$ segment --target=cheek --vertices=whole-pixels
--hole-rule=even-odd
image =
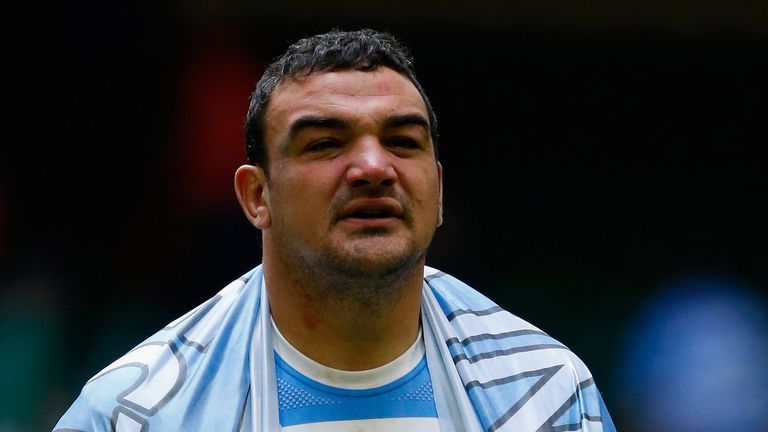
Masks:
[[[420,213],[419,218],[421,223],[428,225],[432,224],[432,218],[436,218],[439,205],[439,182],[436,173],[432,174],[429,170],[422,168],[424,175],[415,180],[412,189],[408,192],[416,211]]]
[[[429,203],[436,200],[439,195],[440,183],[438,174],[436,168],[430,164],[430,166],[422,166],[415,172],[419,172],[421,175],[415,180],[420,192],[420,198]]]
[[[281,217],[294,223],[304,223],[297,228],[306,231],[326,217],[329,204],[333,198],[332,187],[329,183],[328,179],[307,170],[287,169],[279,181],[274,186],[272,191],[274,207]],[[310,225],[307,221],[314,221]]]

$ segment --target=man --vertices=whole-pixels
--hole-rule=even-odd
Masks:
[[[403,431],[480,431],[615,430],[587,368],[573,353],[543,332],[507,312],[456,279],[425,266],[425,254],[435,230],[442,222],[442,167],[436,159],[436,118],[403,48],[389,35],[368,30],[346,33],[337,31],[300,40],[266,70],[252,97],[245,131],[250,164],[237,169],[234,188],[246,216],[263,234],[263,264],[223,289],[216,297],[177,320],[95,376],[56,427],[56,431]]]

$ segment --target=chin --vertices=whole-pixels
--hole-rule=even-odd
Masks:
[[[340,250],[325,256],[333,262],[332,266],[349,275],[383,277],[388,275],[399,274],[412,268],[424,257],[426,249],[420,250],[409,245],[403,245],[394,248],[392,244],[385,245],[379,244],[358,244],[352,248],[345,250]]]

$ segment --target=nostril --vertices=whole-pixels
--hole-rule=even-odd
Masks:
[[[397,181],[397,174],[393,166],[383,160],[376,163],[356,163],[349,166],[346,173],[346,180],[348,184],[354,187],[363,187],[367,186],[380,187],[392,187]]]

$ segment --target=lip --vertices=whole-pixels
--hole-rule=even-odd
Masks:
[[[379,214],[383,217],[395,217],[400,218],[403,214],[403,209],[399,202],[393,198],[358,198],[353,200],[344,207],[340,213],[340,219],[352,217],[366,212],[371,213]]]
[[[348,228],[346,229],[361,230],[390,230],[395,228],[402,223],[401,219],[393,217],[367,218],[348,217],[339,220],[339,225]]]
[[[361,198],[355,199],[342,208],[338,220],[343,223],[363,227],[382,227],[398,223],[403,218],[403,208],[396,199],[388,198]],[[373,216],[365,216],[370,213]]]

